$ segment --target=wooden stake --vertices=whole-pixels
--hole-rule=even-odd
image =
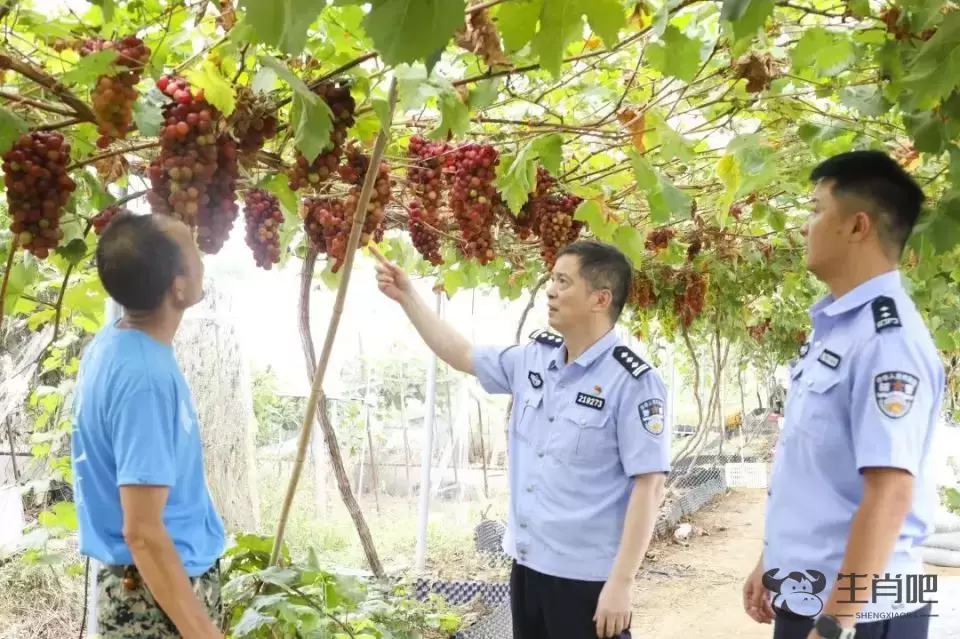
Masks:
[[[389,134],[397,99],[397,82],[394,76],[390,83],[388,95],[388,113],[387,122],[381,124],[381,128],[376,140],[355,213],[342,270],[342,276],[330,322],[314,376],[303,425],[299,438],[297,454],[281,510],[269,565],[275,565],[281,553],[286,526],[310,441],[316,411],[322,389],[323,382],[343,308],[355,256],[368,206],[378,173],[378,169]],[[372,567],[376,573],[378,567]]]

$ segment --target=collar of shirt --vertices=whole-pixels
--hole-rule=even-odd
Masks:
[[[598,340],[585,351],[572,363],[584,369],[586,369],[603,354],[614,346],[619,339],[614,328]],[[566,344],[563,344],[557,351],[547,367],[551,370],[562,370],[566,367],[567,349]]]
[[[823,297],[810,308],[809,313],[814,331],[823,330],[833,319],[846,313],[860,308],[882,294],[900,288],[902,284],[901,276],[899,270],[893,270],[874,277],[862,283],[838,299],[829,294]]]

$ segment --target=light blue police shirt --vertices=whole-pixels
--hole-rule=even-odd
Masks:
[[[670,470],[670,450],[665,387],[656,370],[621,343],[613,329],[568,365],[562,338],[548,331],[535,331],[528,344],[505,347],[477,347],[473,354],[473,368],[483,388],[490,393],[512,394],[514,401],[508,435],[510,507],[503,550],[520,564],[547,575],[586,581],[606,581],[620,544],[628,502],[636,475]]]
[[[902,284],[899,272],[893,271],[871,279],[838,299],[828,296],[811,307],[812,333],[791,373],[784,423],[773,465],[767,510],[763,562],[765,571],[776,570],[775,578],[783,578],[793,572],[815,570],[824,574],[823,589],[813,598],[779,597],[774,590],[775,604],[796,602],[792,611],[810,618],[819,615],[839,578],[840,601],[867,602],[856,622],[865,623],[909,612],[937,599],[929,590],[921,598],[923,562],[916,549],[932,531],[938,499],[930,465],[930,444],[939,413],[945,380],[944,370],[932,337]],[[853,519],[864,495],[863,468],[890,467],[908,470],[915,478],[914,505],[901,530],[892,556],[874,591],[874,575],[852,578],[840,574]],[[778,589],[781,596],[791,587],[810,591],[813,580],[798,585],[793,580]]]
[[[131,552],[123,536],[123,518],[119,488],[126,485],[168,486],[170,491],[162,517],[189,577],[200,576],[212,567],[225,549],[225,528],[212,502],[205,479],[198,422],[191,393],[177,363],[172,346],[160,343],[141,331],[118,328],[114,322],[97,334],[82,357],[75,394],[72,439],[72,457],[75,496],[80,529],[80,552],[105,564],[133,564]]]

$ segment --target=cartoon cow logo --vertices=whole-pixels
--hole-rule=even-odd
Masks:
[[[772,603],[773,607],[783,611],[810,618],[816,617],[823,610],[823,602],[818,594],[824,590],[826,583],[826,576],[819,571],[807,569],[805,572],[797,571],[790,572],[786,577],[779,579],[773,577],[780,571],[776,568],[768,571],[763,575],[763,584],[765,588],[775,594]]]

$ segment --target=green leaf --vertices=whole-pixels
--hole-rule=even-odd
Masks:
[[[278,72],[273,68],[269,66],[261,66],[254,77],[251,86],[252,90],[257,93],[265,94],[269,93],[274,89],[278,75]],[[262,56],[265,58],[271,56]],[[274,62],[280,63],[274,59]],[[262,58],[260,63],[263,64]]]
[[[589,199],[583,201],[578,207],[574,214],[574,220],[581,221],[585,223],[589,229],[596,237],[599,241],[609,242],[612,238],[613,231],[601,204],[597,199]]]
[[[727,14],[724,18],[732,25],[734,42],[738,42],[754,36],[759,29],[763,28],[768,18],[772,15],[776,0],[726,0],[721,10]]]
[[[869,117],[880,117],[889,111],[891,105],[884,97],[881,89],[878,85],[847,86],[840,90],[839,94],[841,103],[848,107],[856,110],[862,115]]]
[[[728,153],[721,158],[717,165],[717,174],[721,179],[725,186],[725,191],[720,203],[717,215],[719,227],[724,228],[728,216],[730,208],[741,186],[741,173],[738,158],[734,155]]]
[[[199,69],[190,69],[185,74],[191,84],[203,90],[205,99],[222,113],[224,117],[230,117],[235,107],[234,89],[230,83],[221,73],[217,67],[208,61],[203,64]]]
[[[645,245],[644,238],[640,231],[626,223],[615,230],[613,237],[613,242],[631,261],[635,268],[642,262],[645,249]]]
[[[646,52],[650,65],[666,76],[675,77],[689,83],[694,80],[701,64],[701,49],[703,44],[700,40],[689,37],[672,24],[667,27],[661,41],[648,45]]]
[[[512,213],[517,214],[528,199],[529,195],[536,186],[536,162],[538,158],[549,172],[556,175],[559,171],[562,160],[562,136],[558,134],[549,134],[535,138],[522,147],[516,156],[506,155],[501,157],[496,169],[497,179],[496,183],[501,196]]]
[[[316,94],[311,91],[308,86],[285,65],[274,57],[267,55],[260,55],[259,59],[262,65],[269,69],[273,70],[279,77],[290,85],[294,92],[307,99],[312,100],[316,98]]]
[[[509,53],[518,51],[530,42],[536,34],[538,21],[543,8],[543,0],[532,0],[522,1],[518,0],[501,4],[495,7],[497,26],[503,40],[505,51]]]
[[[133,106],[133,117],[140,134],[147,137],[157,136],[164,121],[161,108],[141,95]]]
[[[651,166],[648,160],[633,149],[628,152],[637,183],[645,193],[650,212],[650,220],[655,224],[664,224],[674,217],[689,217],[692,199],[689,195],[676,187],[664,176]]]
[[[823,77],[829,77],[837,75],[855,61],[855,49],[847,31],[833,31],[820,27],[815,27],[806,30],[790,53],[793,69],[798,73],[809,70]]]
[[[291,123],[295,133],[294,145],[310,163],[323,151],[332,146],[331,136],[332,130],[332,112],[324,100],[317,99],[309,100],[298,93],[294,93],[291,111]]]
[[[63,74],[60,78],[60,82],[66,86],[81,84],[87,85],[91,84],[101,76],[112,72],[118,54],[112,50],[105,50],[80,58],[70,71]]]
[[[541,67],[552,75],[554,79],[559,79],[565,48],[575,34],[577,29],[582,23],[582,0],[545,0],[540,16],[540,27],[533,40],[533,45],[539,57]]]
[[[12,312],[14,307],[26,289],[34,283],[39,275],[39,269],[35,260],[25,257],[23,261],[15,263],[11,269],[4,302],[4,313],[8,314]]]
[[[552,175],[557,176],[560,172],[563,156],[562,150],[563,144],[563,137],[559,134],[550,134],[536,137],[530,144],[532,150],[543,166]]]
[[[478,110],[483,109],[493,104],[497,99],[501,82],[498,77],[478,82],[470,91],[468,101],[468,107],[472,110]]]
[[[82,261],[86,255],[88,248],[86,242],[80,238],[75,238],[68,243],[55,249],[55,253],[63,257],[69,262],[75,265]]]
[[[231,635],[240,639],[251,635],[261,628],[275,624],[277,620],[275,617],[262,614],[253,608],[247,608],[234,627],[232,628]]]
[[[463,102],[457,92],[452,89],[439,94],[439,107],[441,115],[441,120],[437,128],[431,131],[428,137],[432,139],[444,139],[450,134],[457,138],[469,129],[470,119],[469,108]]]
[[[785,215],[782,209],[775,207],[771,207],[769,210],[769,219],[771,228],[777,232],[783,232],[786,228],[786,220]]]
[[[255,34],[261,43],[274,47],[288,55],[301,55],[307,44],[308,30],[326,5],[326,0],[239,0],[238,4],[246,13],[244,22],[252,27]]]
[[[960,12],[952,11],[947,13],[933,36],[921,46],[909,65],[910,72],[903,81],[905,89],[916,92],[913,101],[917,108],[929,107],[948,96],[960,86]]]
[[[394,65],[423,61],[448,45],[456,30],[465,24],[465,0],[373,0],[373,6],[363,21],[364,29],[371,39],[385,64]]]
[[[0,153],[4,153],[11,148],[21,135],[27,132],[28,128],[28,124],[15,113],[5,108],[0,107]]]
[[[938,155],[945,150],[948,140],[946,125],[938,115],[932,112],[924,112],[916,115],[904,115],[903,120],[908,133],[913,139],[915,149],[920,152]]]
[[[627,25],[626,13],[620,0],[587,0],[583,5],[589,26],[594,33],[602,39],[607,48],[611,48],[619,42],[619,33]]]

